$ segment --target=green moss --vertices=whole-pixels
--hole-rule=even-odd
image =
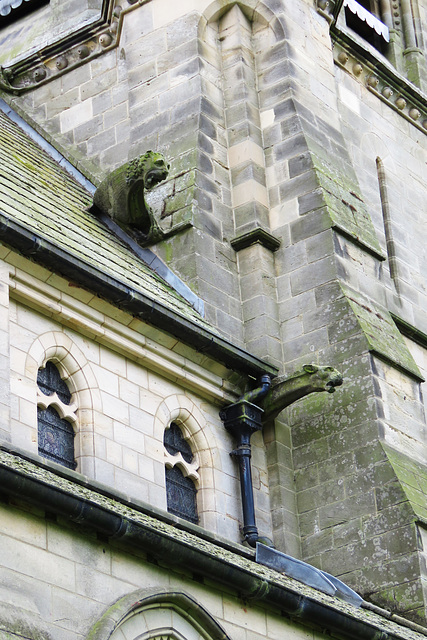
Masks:
[[[173,244],[170,242],[165,242],[163,247],[165,252],[164,255],[164,259],[167,264],[171,263],[173,259]]]
[[[333,164],[329,154],[312,140],[308,140],[308,145],[311,154],[311,158],[319,184],[322,188],[323,196],[333,227],[340,231],[381,259],[385,257],[380,245],[370,216],[361,196],[356,177],[350,164],[344,163],[340,157]]]
[[[423,380],[421,373],[394,322],[389,312],[376,303],[345,285],[340,285],[354,313],[358,319],[361,328],[368,342],[370,351],[382,357],[388,362],[419,380]]]
[[[381,444],[391,464],[405,494],[415,513],[420,520],[427,523],[427,466],[407,456],[403,453],[394,449],[385,443]]]

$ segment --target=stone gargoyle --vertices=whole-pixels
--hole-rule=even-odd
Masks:
[[[334,368],[329,366],[320,366],[311,364],[303,366],[302,370],[289,377],[284,375],[276,378],[272,381],[271,388],[263,400],[262,407],[264,411],[263,417],[263,421],[273,419],[285,408],[297,400],[311,393],[325,391],[329,393],[333,393],[336,387],[341,386],[343,381],[342,375]]]
[[[161,240],[165,234],[160,228],[145,198],[145,191],[154,187],[168,176],[169,167],[162,154],[150,150],[113,171],[99,185],[94,195],[93,204],[98,210],[107,215],[125,230],[131,232],[140,245],[145,246]]]

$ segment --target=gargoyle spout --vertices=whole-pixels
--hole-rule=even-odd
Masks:
[[[273,380],[271,387],[264,399],[262,406],[264,410],[263,421],[270,419],[274,419],[283,409],[299,399],[311,393],[325,391],[329,393],[333,393],[336,387],[342,385],[343,380],[341,374],[334,367],[313,365],[304,365],[302,370],[289,377],[283,376],[278,377]]]
[[[145,199],[145,191],[152,188],[168,176],[169,167],[161,153],[149,151],[115,170],[104,179],[95,192],[93,203],[98,210],[107,215],[128,232],[132,234],[142,247],[162,239],[164,234],[158,225],[152,212]]]

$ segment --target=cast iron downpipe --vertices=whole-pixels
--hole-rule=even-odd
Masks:
[[[261,418],[263,411],[255,402],[263,398],[269,390],[271,385],[270,375],[264,374],[260,380],[260,387],[243,395],[237,402],[229,405],[220,411],[220,417],[226,429],[233,435],[237,442],[237,447],[230,454],[238,459],[239,465],[243,518],[243,534],[245,539],[251,547],[255,547],[259,537],[255,519],[254,501],[251,468],[251,450],[250,439],[253,433],[260,430],[262,426]]]

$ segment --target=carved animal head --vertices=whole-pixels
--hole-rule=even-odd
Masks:
[[[304,365],[302,370],[311,375],[310,376],[310,386],[314,387],[319,391],[326,391],[329,393],[335,392],[336,387],[341,386],[343,382],[342,374],[334,368],[329,366],[321,366],[310,364],[312,365]]]
[[[104,179],[95,192],[93,202],[95,208],[110,217],[128,232],[133,234],[137,242],[144,246],[157,241],[163,237],[163,233],[156,221],[154,215],[145,199],[145,191],[152,188],[168,176],[169,166],[161,154],[150,150],[113,171]]]
[[[301,370],[289,377],[285,375],[275,378],[272,383],[271,387],[263,402],[264,418],[269,419],[275,418],[283,409],[298,400],[312,393],[319,392],[324,392],[333,393],[336,387],[342,385],[343,381],[342,375],[334,368],[329,366],[320,366],[311,364],[309,365],[304,365]]]
[[[167,164],[162,154],[149,150],[144,154],[130,161],[127,166],[126,175],[126,182],[129,186],[133,185],[136,181],[142,180],[146,189],[150,189],[165,179],[168,175],[170,165]]]

